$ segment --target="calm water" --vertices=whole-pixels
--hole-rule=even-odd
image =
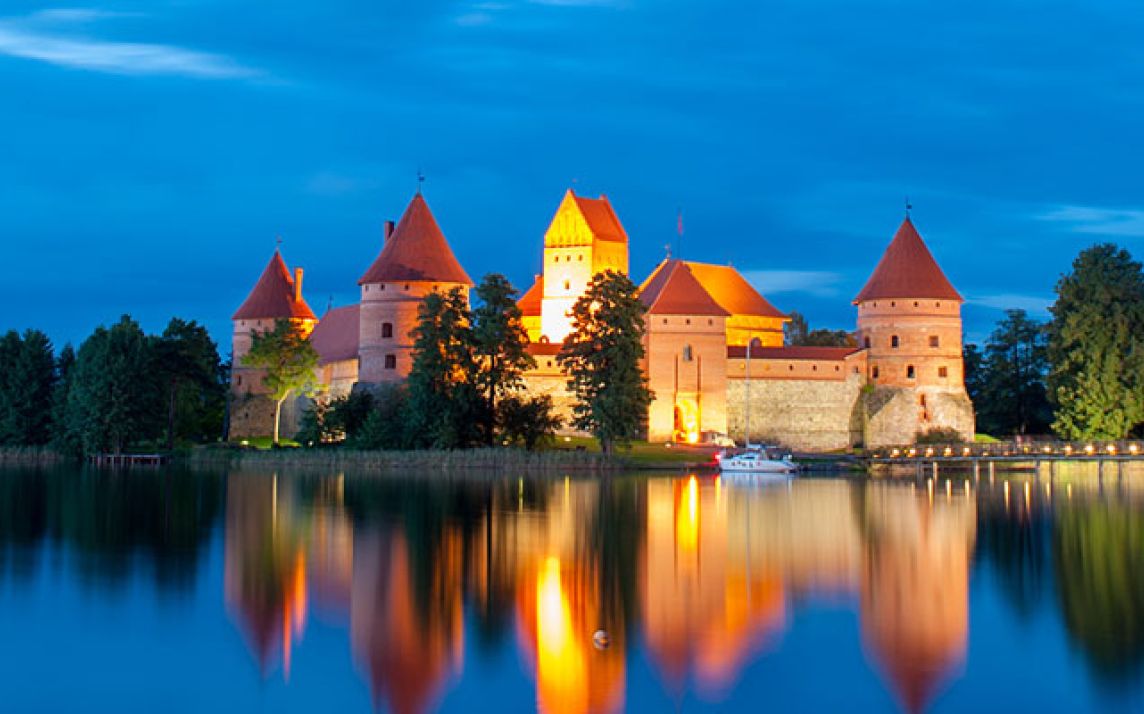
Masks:
[[[489,481],[298,476],[282,473],[0,471],[0,706],[6,711],[492,711],[749,711],[969,710],[1144,711],[1144,472],[1099,477],[1078,467],[1049,480],[1043,475],[900,482],[808,478],[773,487],[744,486],[709,477]]]

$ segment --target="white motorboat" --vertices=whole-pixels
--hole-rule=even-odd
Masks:
[[[721,472],[728,473],[763,474],[791,474],[797,472],[798,467],[788,455],[780,455],[769,453],[765,447],[748,447],[745,451],[737,453],[722,452],[715,457]]]

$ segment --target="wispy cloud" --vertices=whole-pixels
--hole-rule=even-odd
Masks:
[[[95,10],[62,9],[44,11],[22,18],[0,18],[0,54],[71,68],[122,75],[170,75],[206,79],[228,79],[253,77],[261,74],[256,70],[245,66],[226,56],[192,50],[170,45],[112,41],[60,32],[60,26],[82,24],[114,15]]]
[[[836,295],[838,291],[838,284],[842,279],[841,274],[825,271],[761,270],[743,272],[744,277],[764,295],[793,292],[825,297]]]
[[[1053,299],[1041,296],[1018,294],[993,294],[995,295],[971,296],[967,298],[967,303],[1000,310],[1021,309],[1033,314],[1047,315],[1049,307],[1053,304]]]
[[[1134,209],[1115,209],[1087,206],[1065,205],[1037,215],[1037,220],[1065,224],[1072,232],[1116,236],[1144,236],[1144,210]]]

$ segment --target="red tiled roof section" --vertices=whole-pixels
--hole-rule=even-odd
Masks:
[[[901,298],[922,298],[964,301],[940,268],[909,218],[907,217],[901,225],[867,283],[854,300],[854,304],[876,299]]]
[[[573,195],[578,207],[596,238],[602,240],[620,242],[628,242],[628,237],[606,196],[601,195],[597,200]]]
[[[785,319],[787,315],[776,308],[767,300],[733,267],[701,263],[690,262],[686,263],[695,277],[716,302],[731,314],[736,315],[769,317]]]
[[[668,315],[683,315],[730,316],[729,312],[719,305],[693,275],[688,265],[680,260],[666,259],[653,273],[641,288],[640,299],[647,308],[649,314]]]
[[[386,241],[382,251],[369,269],[358,282],[359,285],[402,281],[456,283],[472,286],[473,282],[458,262],[422,195],[417,193],[413,198],[392,234]]]
[[[315,315],[303,299],[295,299],[294,281],[279,252],[276,250],[267,266],[246,299],[233,315],[231,320],[270,319],[316,319]]]
[[[533,284],[518,301],[517,305],[521,312],[522,316],[535,317],[542,315],[542,304],[544,285],[544,280],[543,275],[538,275]]]
[[[857,347],[784,346],[780,347],[766,347],[754,346],[751,350],[751,359],[774,360],[841,361],[850,355],[862,350]],[[746,358],[746,346],[727,346],[727,358],[738,359]]]
[[[543,342],[536,342],[527,344],[526,351],[533,356],[554,356],[559,354],[563,345],[559,343]]]
[[[330,310],[321,319],[312,332],[310,338],[311,343],[319,355],[321,364],[325,364],[356,359],[359,352],[359,322],[360,306],[355,304]]]

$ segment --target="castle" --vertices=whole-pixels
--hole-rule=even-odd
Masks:
[[[665,258],[640,285],[640,297],[647,309],[645,369],[654,398],[647,416],[648,440],[697,442],[712,432],[813,451],[913,443],[918,435],[941,428],[972,439],[975,416],[963,382],[961,297],[943,273],[907,215],[854,303],[857,308],[856,347],[783,346],[783,325],[789,320],[732,267]],[[318,379],[332,396],[348,394],[354,387],[399,382],[408,376],[412,363],[411,330],[415,327],[418,303],[430,292],[473,287],[473,281],[458,262],[422,194],[416,194],[396,226],[387,221],[382,251],[360,279],[360,303],[329,310],[319,320],[302,297],[302,269],[290,274],[278,250],[233,318],[232,438],[269,433],[272,410],[258,371],[240,365],[254,331],[270,329],[278,319],[292,320],[308,332],[321,358]],[[518,300],[536,366],[525,375],[529,392],[550,395],[558,411],[567,417],[573,400],[555,357],[571,328],[569,310],[595,274],[609,269],[628,274],[629,237],[607,198],[583,198],[568,190],[544,236],[543,271]],[[302,399],[284,409],[284,432],[298,421]]]

